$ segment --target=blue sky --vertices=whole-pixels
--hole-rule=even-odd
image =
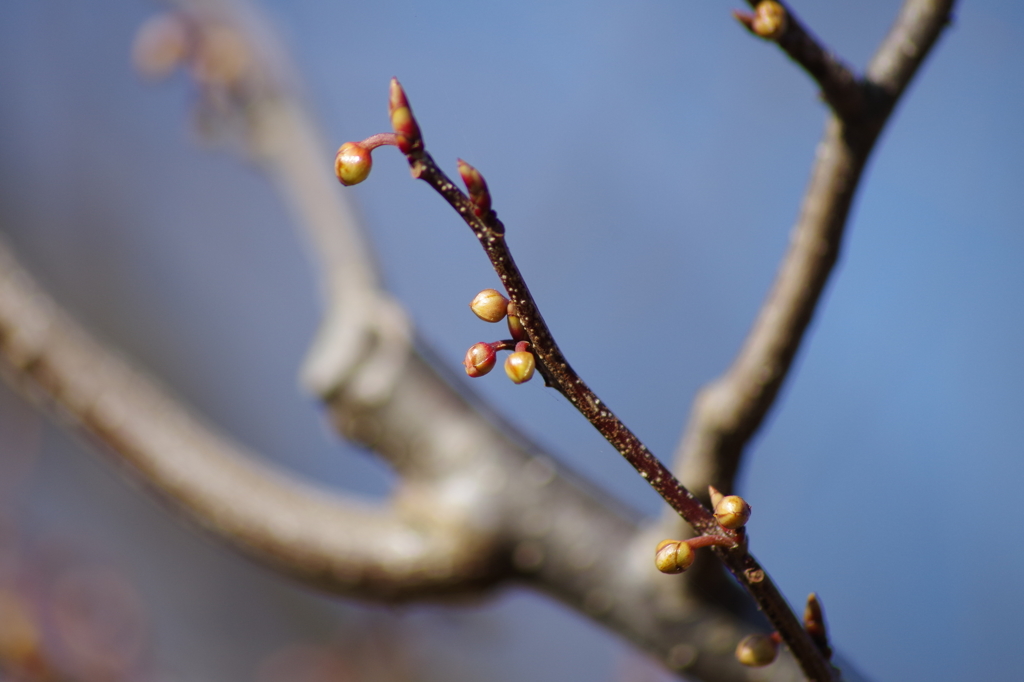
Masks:
[[[549,322],[576,368],[657,454],[670,456],[696,390],[726,367],[752,320],[787,242],[825,116],[813,86],[776,48],[747,36],[728,15],[734,5],[710,0],[540,3],[276,2],[263,5],[282,35],[326,133],[325,170],[337,144],[385,130],[387,79],[403,80],[433,156],[452,170],[460,156],[484,172],[514,252]],[[965,2],[885,131],[858,195],[842,257],[790,379],[744,465],[741,489],[753,506],[752,547],[791,599],[822,595],[838,648],[874,679],[1010,679],[1017,669],[1014,653],[1024,599],[1017,568],[1024,557],[1015,510],[1024,480],[1024,364],[1021,360],[1024,217],[1024,5],[1005,2]],[[204,149],[190,125],[193,94],[183,76],[152,88],[133,75],[127,56],[135,28],[159,6],[126,0],[106,0],[100,5],[16,0],[5,5],[0,23],[0,227],[62,301],[229,431],[280,464],[329,485],[376,495],[388,489],[383,466],[332,441],[313,403],[296,388],[295,373],[319,319],[313,277],[286,210],[260,173],[223,151]],[[410,180],[402,158],[384,149],[369,181],[353,189],[391,288],[408,307],[426,341],[454,367],[483,331],[464,306],[477,290],[498,284],[468,230],[425,185]],[[511,594],[470,613],[419,609],[406,618],[494,623],[493,641],[476,642],[469,670],[501,662],[510,679],[613,679],[624,653],[594,627],[532,595]],[[537,384],[518,388],[492,377],[473,386],[576,468],[645,513],[660,513],[661,502],[562,399]],[[26,513],[40,528],[76,528],[113,515],[102,497],[68,484],[68,472],[117,488],[64,438],[52,432]],[[861,68],[883,36],[900,3],[795,3],[805,23],[851,63]],[[119,552],[142,572],[149,564],[126,549]],[[108,545],[130,531],[108,529]],[[167,647],[189,645],[179,633]]]

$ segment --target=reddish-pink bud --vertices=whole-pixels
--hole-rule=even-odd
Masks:
[[[345,142],[338,150],[335,161],[335,173],[342,185],[349,186],[363,182],[368,176],[372,168],[372,160],[371,151],[361,143],[355,142]]]
[[[474,205],[474,212],[479,218],[491,210],[491,199],[486,182],[480,172],[472,166],[461,159],[458,159],[458,168],[461,176],[466,186],[470,199]]]
[[[417,123],[414,117],[403,89],[397,79],[393,77],[391,81],[389,97],[389,116],[396,135],[397,145],[402,152],[407,155],[423,146],[421,134]]]
[[[491,371],[496,363],[496,353],[494,348],[491,344],[480,342],[470,347],[465,356],[464,363],[467,375],[475,378],[485,375]]]
[[[525,383],[531,379],[535,370],[535,359],[532,353],[524,349],[529,346],[525,342],[521,342],[516,345],[516,351],[509,355],[505,362],[504,367],[507,375],[514,383],[519,384]]]

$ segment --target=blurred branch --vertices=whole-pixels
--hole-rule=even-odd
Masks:
[[[785,380],[838,256],[849,211],[867,161],[897,101],[947,23],[955,0],[908,0],[869,68],[866,80],[858,81],[865,105],[857,116],[845,121],[838,113],[829,117],[823,138],[818,147],[810,180],[787,251],[775,281],[735,361],[723,375],[703,388],[694,402],[676,458],[680,478],[694,490],[705,490],[709,484],[725,492],[733,489],[735,476],[747,443],[760,426]]]
[[[537,448],[482,414],[480,400],[458,393],[427,357],[412,351],[410,328],[400,307],[381,290],[371,256],[351,211],[324,171],[328,158],[308,114],[280,75],[281,55],[272,51],[267,31],[242,4],[225,0],[179,0],[196,22],[223,22],[240,36],[252,59],[242,71],[201,82],[213,104],[242,121],[245,149],[275,177],[294,209],[320,268],[327,300],[327,319],[304,371],[305,384],[326,400],[339,431],[388,459],[402,477],[393,499],[387,504],[363,504],[307,487],[264,465],[193,416],[147,377],[90,337],[46,296],[0,243],[0,369],[16,387],[50,405],[94,437],[151,490],[222,541],[307,584],[358,598],[394,601],[483,593],[487,587],[514,580],[529,584],[610,627],[686,675],[706,680],[744,680],[748,676],[731,655],[737,640],[764,620],[733,600],[727,586],[711,601],[697,600],[678,589],[689,579],[656,574],[650,551],[660,537],[610,502],[608,496],[561,470]],[[870,70],[872,105],[885,112],[874,131],[830,122],[787,263],[744,351],[716,396],[706,389],[695,405],[704,433],[695,451],[712,460],[698,466],[696,479],[730,480],[747,437],[756,429],[781,384],[838,249],[838,238],[863,164],[885,117],[937,34],[921,26],[950,3],[908,2],[904,28],[895,29]],[[799,679],[799,672],[788,657],[765,671],[767,680]],[[920,56],[910,67],[904,54],[911,43]],[[721,402],[734,400],[740,413],[722,411]],[[819,287],[812,295],[804,291],[809,281]]]
[[[0,244],[0,366],[11,383],[23,392],[56,407],[62,415],[101,443],[146,486],[214,535],[261,561],[305,581],[334,591],[365,598],[402,599],[469,590],[498,578],[491,554],[482,548],[478,536],[462,528],[423,522],[424,511],[412,505],[385,506],[364,504],[327,495],[270,469],[185,410],[151,380],[93,339],[42,293],[4,245]]]
[[[477,412],[419,356],[410,357],[390,400],[373,408],[340,403],[334,413],[342,431],[392,461],[404,477],[390,505],[359,504],[304,485],[263,464],[192,415],[146,377],[92,339],[46,296],[0,243],[0,369],[11,384],[86,432],[150,491],[224,543],[232,545],[260,563],[317,588],[356,598],[390,602],[484,593],[486,588],[508,580],[527,583],[601,622],[685,673],[704,680],[744,680],[745,672],[732,658],[732,646],[753,627],[762,627],[759,616],[728,601],[703,605],[679,593],[679,579],[657,574],[650,558],[655,539],[603,494],[563,471],[529,444],[510,440]],[[772,681],[800,679],[789,659],[772,666]]]
[[[790,8],[779,1],[784,17],[781,33],[771,38],[799,65],[821,86],[821,96],[839,117],[846,119],[854,118],[860,111],[863,105],[863,92],[856,75],[841,59],[819,41],[802,23]],[[734,16],[756,35],[754,27],[754,16],[734,11]],[[748,0],[749,4],[756,9],[762,4],[760,0]]]

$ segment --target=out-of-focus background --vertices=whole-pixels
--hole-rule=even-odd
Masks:
[[[326,134],[325,174],[338,144],[386,130],[386,82],[395,74],[404,82],[434,157],[452,170],[457,155],[484,171],[518,260],[555,333],[577,369],[659,455],[670,457],[697,388],[723,370],[741,342],[786,246],[825,114],[810,80],[771,45],[750,37],[729,15],[740,1],[644,0],[637,2],[324,2],[271,0],[260,5],[280,33]],[[741,491],[753,505],[752,547],[793,602],[821,594],[837,648],[873,679],[1011,679],[1018,676],[1024,545],[1017,509],[1024,480],[1024,319],[1019,302],[1024,291],[1024,4],[965,0],[876,149],[855,207],[841,261],[788,384],[743,467]],[[385,466],[338,441],[295,376],[321,314],[314,275],[286,207],[259,170],[203,141],[193,124],[194,88],[183,74],[155,87],[142,82],[129,63],[134,31],[162,6],[142,0],[6,0],[0,14],[0,229],[53,293],[94,331],[155,372],[175,392],[267,459],[321,484],[367,495],[386,494],[390,478]],[[661,680],[666,676],[598,626],[536,594],[510,589],[482,603],[385,609],[318,596],[244,562],[172,518],[83,444],[0,386],[0,583],[37,596],[67,656],[84,667],[149,680]],[[412,314],[424,339],[456,370],[467,347],[490,333],[465,308],[476,290],[498,284],[467,228],[425,185],[411,181],[402,157],[384,148],[369,182],[347,191],[357,199],[389,286]],[[526,430],[617,497],[653,516],[663,504],[562,399],[536,382],[520,388],[490,376],[473,386]],[[894,18],[899,1],[794,2],[805,23],[850,62],[862,68]],[[0,606],[15,614],[18,606],[4,587]]]

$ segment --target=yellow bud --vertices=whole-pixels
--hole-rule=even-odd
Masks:
[[[728,529],[735,530],[744,526],[750,518],[751,510],[750,506],[740,496],[730,495],[722,498],[715,508],[714,515],[719,524]]]
[[[509,314],[507,318],[507,323],[512,340],[523,341],[527,339],[527,334],[521,320],[517,315]]]
[[[695,554],[690,545],[685,542],[674,540],[664,540],[656,547],[655,564],[658,570],[664,573],[671,574],[681,573],[691,566],[695,558]]]
[[[360,183],[367,178],[372,168],[372,158],[370,150],[358,142],[345,142],[338,150],[335,161],[335,173],[342,185],[349,186]]]
[[[772,0],[764,0],[755,7],[755,12],[751,24],[751,28],[756,35],[769,40],[775,40],[782,36],[787,27],[787,16],[785,8],[779,3]]]
[[[738,661],[743,665],[751,667],[760,667],[768,665],[776,659],[778,652],[779,645],[772,636],[761,634],[754,634],[746,637],[738,643],[735,654]]]
[[[509,301],[501,293],[494,289],[485,289],[476,295],[470,305],[472,311],[481,319],[487,322],[495,323],[505,318]]]
[[[506,360],[504,365],[507,376],[516,384],[521,384],[530,380],[534,374],[535,368],[535,359],[532,353],[528,351],[518,351],[510,354]]]

